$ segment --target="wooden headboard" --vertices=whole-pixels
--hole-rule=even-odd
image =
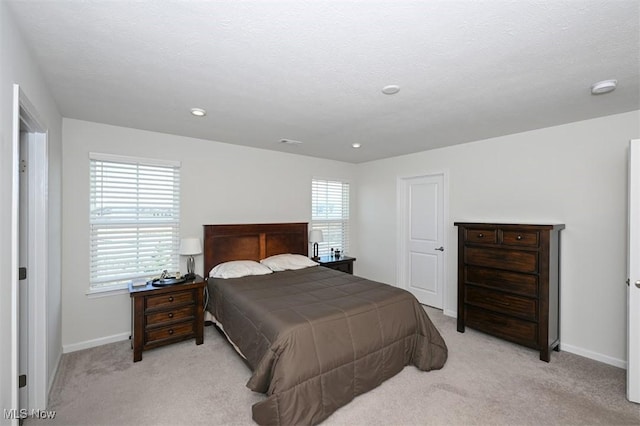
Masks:
[[[247,224],[225,225],[204,225],[204,276],[208,276],[210,270],[219,263],[234,260],[254,260],[258,261],[272,255],[290,253],[308,255],[308,223],[273,223],[271,224]]]

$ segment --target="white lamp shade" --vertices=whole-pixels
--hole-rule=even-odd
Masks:
[[[202,253],[202,249],[201,244],[199,238],[182,238],[181,241],[179,252],[180,255],[197,255]]]
[[[309,241],[312,243],[322,242],[323,240],[323,235],[322,230],[314,229],[310,231],[309,236]]]

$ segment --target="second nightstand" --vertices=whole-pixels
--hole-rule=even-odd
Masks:
[[[353,275],[353,264],[356,258],[347,256],[341,256],[338,258],[330,256],[321,256],[317,262],[322,266],[348,273]]]

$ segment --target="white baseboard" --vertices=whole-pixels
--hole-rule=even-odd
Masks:
[[[447,316],[455,318],[457,318],[457,311],[453,310],[444,309],[443,312],[444,315]]]
[[[568,352],[604,363],[610,365],[620,368],[625,369],[627,368],[627,363],[625,360],[614,358],[600,353],[594,352],[580,347],[572,346],[574,345],[564,344],[561,340],[560,345],[560,350]]]
[[[627,369],[627,362],[624,360],[615,358],[579,347],[560,342],[560,350],[575,354],[581,356],[623,369]],[[457,318],[457,311],[444,309],[443,314],[450,317]]]
[[[128,340],[131,332],[125,332],[118,334],[104,337],[71,344],[63,345],[63,353],[68,353],[91,348],[107,344],[121,341]]]
[[[561,342],[560,347],[561,351],[565,351],[623,369],[627,369],[627,361],[615,358],[582,348],[567,344]],[[129,340],[130,332],[127,332],[101,338],[86,341],[67,345],[63,345],[63,353],[68,353],[99,346],[120,341]],[[443,314],[450,317],[457,317],[457,311],[444,309]],[[53,373],[49,384],[49,388],[52,386],[54,374]],[[61,360],[58,358],[57,366]]]
[[[48,382],[47,393],[47,401],[49,400],[49,396],[56,377],[60,364],[62,356],[62,351],[59,351],[58,354],[53,371],[50,374]]]

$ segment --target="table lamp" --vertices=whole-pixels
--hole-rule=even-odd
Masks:
[[[202,253],[201,243],[199,238],[182,238],[181,241],[179,253],[180,255],[189,256],[187,260],[187,273],[185,276],[186,279],[191,279],[195,278],[195,262],[193,256],[198,255]]]
[[[313,255],[312,259],[316,262],[319,258],[318,253],[318,243],[323,241],[323,235],[322,231],[317,229],[314,229],[310,231],[309,236],[309,241],[314,244],[313,245]]]

